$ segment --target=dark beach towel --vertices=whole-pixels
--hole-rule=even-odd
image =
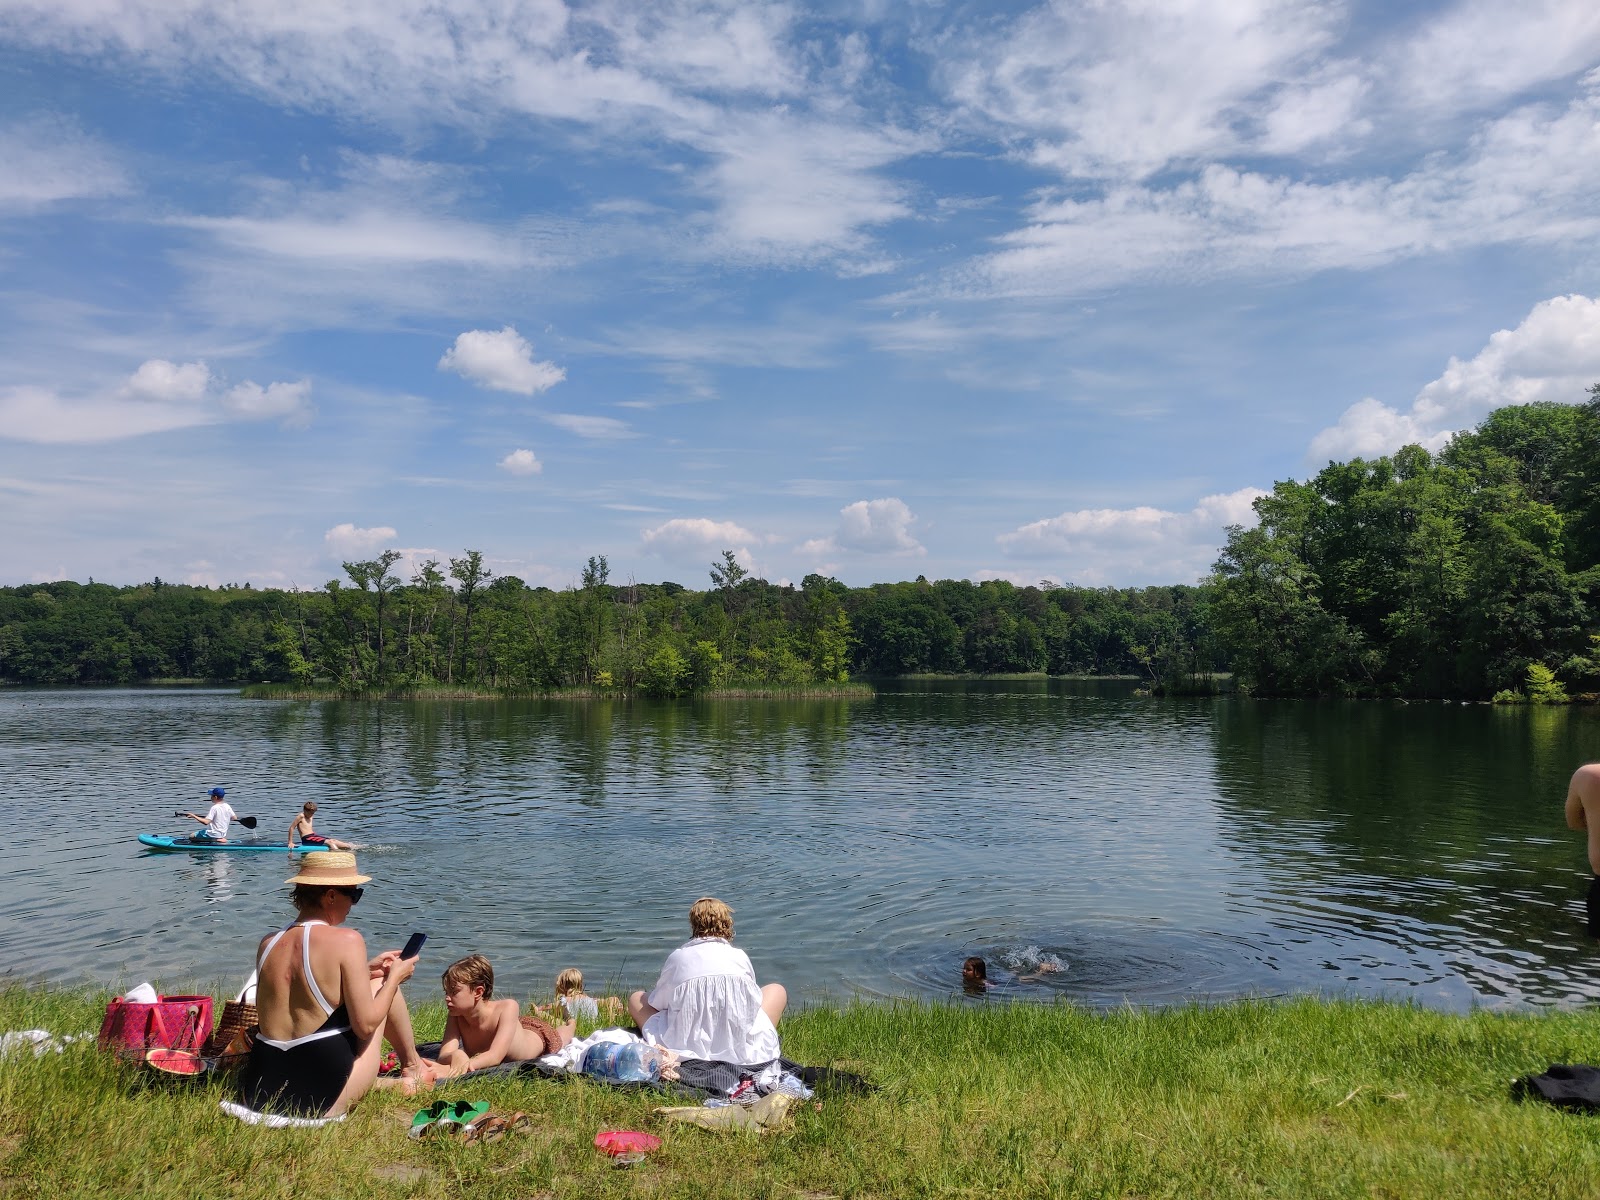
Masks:
[[[768,1064],[752,1067],[717,1061],[684,1059],[679,1062],[677,1081],[613,1083],[607,1085],[624,1089],[662,1091],[682,1098],[701,1099],[712,1096],[726,1096],[737,1089],[742,1080],[763,1069]],[[794,1074],[820,1095],[865,1095],[877,1089],[860,1075],[827,1067],[806,1066],[779,1058],[781,1069]],[[578,1078],[594,1079],[557,1068],[548,1068],[534,1061],[511,1061],[469,1072],[446,1081],[439,1086],[452,1086],[468,1080],[483,1080],[531,1075],[560,1081]],[[442,1043],[418,1044],[418,1053],[436,1059]]]
[[[1514,1080],[1511,1087],[1511,1094],[1514,1099],[1539,1099],[1560,1107],[1584,1111],[1600,1110],[1600,1068],[1582,1065],[1552,1064],[1544,1073],[1527,1075]]]

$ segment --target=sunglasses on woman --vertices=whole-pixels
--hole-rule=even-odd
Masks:
[[[358,904],[364,893],[364,888],[359,886],[341,886],[333,889],[343,894],[349,898],[352,906]]]

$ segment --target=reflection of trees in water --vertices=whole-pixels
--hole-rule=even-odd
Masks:
[[[792,700],[654,701],[625,699],[383,702],[335,701],[283,706],[288,712],[275,716],[272,734],[315,756],[329,796],[356,801],[393,795],[468,798],[475,809],[489,803],[499,815],[516,814],[518,800],[536,795],[592,806],[603,805],[609,788],[669,790],[702,778],[717,793],[775,784],[802,769],[809,784],[827,785],[844,766],[851,699],[815,698]]]
[[[1582,841],[1565,829],[1562,805],[1573,766],[1600,750],[1600,725],[1584,710],[1353,701],[1298,702],[1233,700],[1214,705],[1215,767],[1219,806],[1233,816],[1232,836],[1309,895],[1334,899],[1353,890],[1389,911],[1455,925],[1467,908],[1502,909],[1494,922],[1528,930],[1570,925],[1570,918],[1548,908],[1518,914],[1515,894],[1538,890],[1557,902],[1574,888],[1573,871],[1583,869]]]
[[[704,700],[693,703],[694,741],[676,750],[693,756],[694,774],[703,774],[717,793],[728,794],[782,783],[801,768],[809,784],[827,787],[844,768],[847,758],[846,739],[853,702],[839,697],[786,700]]]

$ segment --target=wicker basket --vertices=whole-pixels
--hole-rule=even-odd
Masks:
[[[259,1021],[256,1005],[239,1000],[230,1000],[224,1003],[222,1016],[200,1051],[202,1057],[223,1060],[236,1060],[235,1065],[248,1055]]]

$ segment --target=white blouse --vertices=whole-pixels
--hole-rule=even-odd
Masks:
[[[679,1052],[682,1056],[751,1066],[765,1064],[780,1056],[778,1031],[761,1007],[761,993],[749,956],[724,939],[707,937],[692,939],[668,956],[656,985],[645,1001],[658,1012],[648,1019],[642,1031],[647,1041]]]

